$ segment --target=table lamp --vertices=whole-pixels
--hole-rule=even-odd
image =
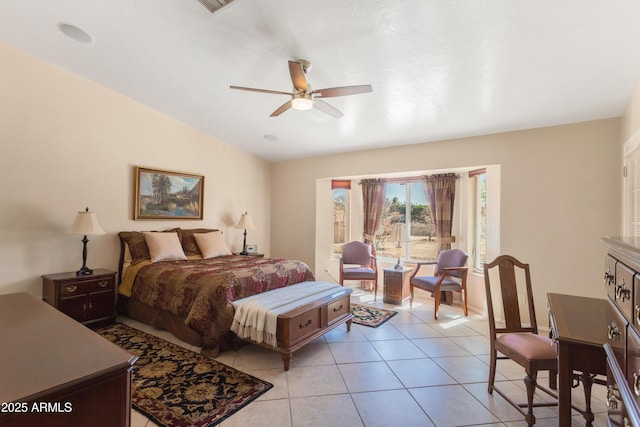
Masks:
[[[402,248],[401,243],[407,241],[406,234],[406,225],[402,223],[397,223],[393,225],[390,237],[390,240],[396,242],[396,251],[397,263],[393,269],[400,270],[404,267],[401,263]]]
[[[105,232],[100,225],[94,212],[90,212],[88,206],[85,211],[79,211],[73,224],[66,230],[66,234],[71,234],[84,235],[82,240],[83,244],[83,264],[80,270],[76,271],[77,276],[89,275],[93,274],[93,270],[88,268],[86,265],[87,251],[87,244],[88,242],[87,235],[98,235],[105,234]]]
[[[246,246],[246,242],[247,230],[254,230],[255,227],[250,216],[246,211],[241,217],[239,221],[234,228],[239,229],[244,229],[244,233],[243,249],[240,255],[248,255]]]

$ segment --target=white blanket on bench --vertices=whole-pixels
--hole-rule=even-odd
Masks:
[[[238,337],[251,340],[255,342],[278,347],[276,334],[278,315],[289,311],[323,297],[331,295],[343,286],[326,282],[302,282],[297,284],[273,290],[241,299],[232,302],[235,312],[231,329]]]

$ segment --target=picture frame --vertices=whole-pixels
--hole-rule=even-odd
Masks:
[[[134,220],[181,219],[203,219],[204,176],[195,174],[149,168],[136,166],[135,175],[134,204]]]
[[[246,247],[247,253],[252,254],[257,254],[258,252],[258,246],[255,244],[247,244]]]

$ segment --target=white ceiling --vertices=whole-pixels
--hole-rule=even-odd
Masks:
[[[400,145],[620,116],[640,78],[640,0],[401,0],[236,0],[213,15],[196,0],[0,0],[0,39],[127,96],[245,150],[274,161],[380,147]],[[268,116],[289,98],[285,96],[229,90],[229,84],[291,92],[287,60],[305,59],[313,63],[307,78],[315,89],[337,86],[371,84],[374,92],[325,100],[345,114],[338,120],[317,110],[303,111],[290,110],[278,117]],[[80,43],[65,36],[57,27],[60,22],[78,26],[93,35],[94,43]]]

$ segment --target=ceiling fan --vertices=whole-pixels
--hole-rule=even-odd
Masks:
[[[336,118],[342,117],[343,113],[319,98],[324,98],[344,96],[372,92],[372,85],[366,85],[346,86],[312,90],[306,79],[306,73],[311,69],[311,65],[307,60],[288,61],[290,74],[294,90],[293,92],[289,92],[269,90],[235,86],[230,86],[231,89],[273,94],[289,95],[291,98],[272,113],[270,117],[275,117],[292,108],[299,110],[306,110],[315,108],[323,112]]]

